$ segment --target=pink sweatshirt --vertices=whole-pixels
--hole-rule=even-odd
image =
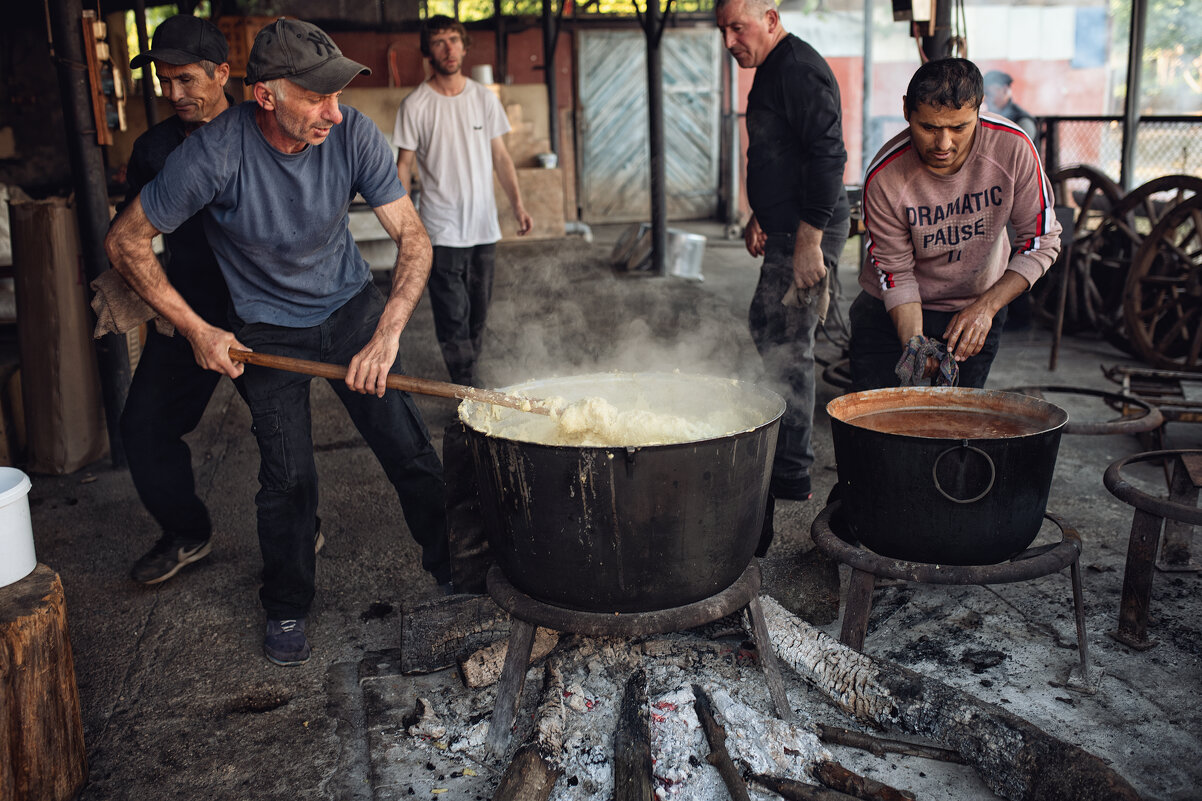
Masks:
[[[906,129],[883,147],[868,168],[864,182],[863,203],[868,255],[858,281],[864,290],[883,301],[887,310],[904,303],[920,302],[925,309],[959,312],[995,284],[1008,268],[1032,284],[1048,270],[1059,252],[1061,228],[1054,215],[1052,190],[1034,146],[1017,125],[997,115],[982,112],[970,155],[955,175],[937,175],[923,165]],[[1015,229],[1014,256],[1006,236],[1007,221]]]

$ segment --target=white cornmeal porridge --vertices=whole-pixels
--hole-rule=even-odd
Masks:
[[[484,403],[465,401],[460,405],[460,418],[470,426],[490,436],[549,445],[585,447],[627,447],[684,443],[716,438],[752,429],[766,421],[762,410],[715,396],[710,385],[723,380],[703,378],[705,384],[692,393],[687,404],[681,402],[680,393],[673,399],[657,398],[653,387],[644,387],[633,381],[615,387],[603,382],[592,388],[595,394],[570,399],[557,395],[541,398],[552,411],[550,416],[530,413]],[[738,395],[737,382],[723,381],[729,387]],[[611,397],[601,397],[600,390],[606,390]],[[580,391],[586,392],[591,388],[585,383]]]

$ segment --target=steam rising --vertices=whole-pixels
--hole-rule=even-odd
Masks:
[[[615,275],[600,250],[575,240],[564,240],[554,256],[540,256],[534,246],[514,245],[500,253],[495,297],[490,310],[481,369],[489,386],[503,386],[531,379],[610,371],[637,372],[683,372],[755,381],[761,374],[761,364],[747,331],[746,310],[757,272],[749,268],[740,297],[720,298],[687,280]]]

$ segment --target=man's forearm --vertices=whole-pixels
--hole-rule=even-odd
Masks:
[[[899,341],[903,346],[907,344],[911,338],[923,334],[923,317],[921,303],[915,302],[901,304],[889,310],[889,315],[893,322],[898,333]]]
[[[398,337],[407,324],[420,299],[428,280],[432,265],[432,244],[407,196],[376,210],[377,216],[398,247],[398,255],[393,271],[392,284],[384,311],[378,328]]]
[[[153,237],[157,232],[146,219],[137,197],[114,222],[105,240],[105,248],[113,269],[120,273],[133,290],[190,341],[206,323],[189,305],[170,283],[152,248]]]

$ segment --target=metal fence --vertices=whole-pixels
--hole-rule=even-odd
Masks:
[[[1045,117],[1040,120],[1042,145],[1047,173],[1052,174],[1069,165],[1084,164],[1096,168],[1117,183],[1121,176],[1123,126],[1121,116],[1076,116],[1072,117]],[[1136,129],[1136,144],[1132,188],[1157,177],[1173,174],[1202,175],[1202,116],[1143,116]]]

